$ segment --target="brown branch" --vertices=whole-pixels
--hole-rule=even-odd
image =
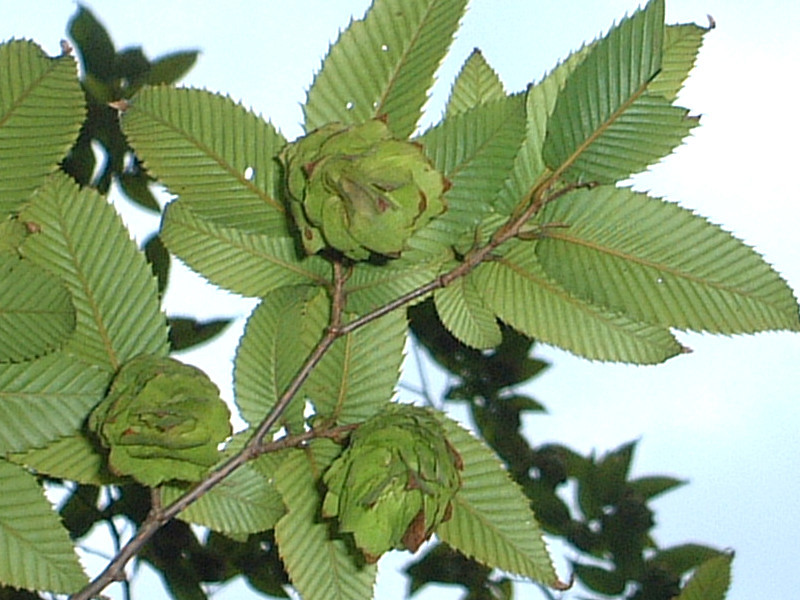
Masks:
[[[346,324],[341,323],[346,301],[345,286],[349,273],[341,262],[334,260],[334,280],[331,292],[331,317],[327,331],[284,392],[258,427],[251,439],[241,451],[214,470],[210,474],[167,507],[160,507],[160,497],[156,490],[153,497],[153,507],[135,535],[93,581],[73,596],[71,600],[90,600],[113,582],[125,580],[124,568],[161,527],[214,487],[241,466],[265,453],[303,445],[313,439],[324,437],[336,439],[353,429],[354,425],[310,431],[268,442],[264,441],[307,379],[336,340],[387,314],[448,285],[471,272],[479,265],[490,258],[493,252],[506,241],[518,236],[523,226],[549,202],[577,188],[590,187],[594,184],[572,184],[548,194],[556,179],[551,176],[531,190],[521,205],[528,207],[519,214],[513,215],[507,223],[498,229],[487,244],[468,253],[460,264],[434,280]]]

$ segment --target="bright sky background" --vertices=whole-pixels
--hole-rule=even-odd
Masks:
[[[798,568],[800,428],[800,335],[780,333],[730,338],[683,334],[679,337],[696,352],[653,368],[590,363],[551,348],[539,348],[538,355],[553,361],[553,367],[528,390],[550,409],[550,415],[530,417],[527,430],[536,443],[558,440],[585,452],[610,450],[631,439],[640,439],[634,470],[639,474],[673,474],[692,483],[657,502],[657,539],[663,546],[693,540],[737,550],[731,600],[794,597],[800,587]],[[637,186],[693,209],[754,245],[784,276],[795,290],[800,290],[800,251],[796,231],[800,221],[797,179],[800,131],[795,84],[800,64],[800,3],[793,0],[667,0],[667,21],[708,23],[706,13],[714,16],[718,28],[709,34],[681,102],[704,117],[685,147],[634,181]],[[227,93],[271,119],[290,138],[299,135],[304,92],[328,45],[352,16],[361,17],[370,0],[135,0],[90,0],[86,3],[106,25],[118,47],[139,44],[151,58],[172,50],[199,47],[203,55],[185,83]],[[474,46],[480,47],[511,91],[521,90],[584,41],[592,39],[637,5],[637,0],[474,0],[433,93],[427,124],[438,119],[453,76]],[[0,39],[32,37],[55,55],[76,4],[71,0],[0,0]],[[185,358],[207,369],[224,388],[230,382],[230,365],[218,357],[232,355],[239,329],[234,329],[213,352],[196,352]],[[250,305],[211,292],[196,309],[196,315],[245,314]],[[379,580],[378,599],[393,600],[403,597],[404,582],[386,572]],[[203,287],[182,276],[176,283],[185,298]],[[155,228],[155,221],[128,216],[136,227]],[[524,586],[523,598],[539,598],[535,589]],[[174,293],[168,299],[168,307],[184,305]],[[457,598],[461,594],[439,591],[435,598]]]

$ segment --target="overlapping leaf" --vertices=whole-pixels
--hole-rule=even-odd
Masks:
[[[484,300],[498,317],[516,329],[543,342],[554,345],[590,359],[648,364],[661,362],[681,352],[682,348],[666,329],[641,322],[589,303],[570,293],[546,273],[535,257],[534,244],[519,242],[505,255],[491,262],[482,264],[475,272],[475,284],[483,293]]]
[[[343,539],[331,539],[329,524],[320,521],[321,498],[318,489],[320,476],[341,450],[337,445],[327,440],[316,440],[309,449],[291,451],[276,474],[276,484],[283,497],[288,513],[276,524],[275,533],[281,557],[294,586],[304,600],[363,600],[371,597],[376,573],[376,565],[361,565]]]
[[[450,546],[486,565],[530,578],[549,586],[560,585],[542,536],[542,531],[529,506],[529,501],[517,484],[513,482],[497,457],[485,445],[456,423],[445,417],[440,417],[447,437],[463,460],[462,486],[453,499],[452,518],[437,527],[436,535]]]
[[[330,122],[357,123],[385,114],[390,128],[397,138],[406,138],[413,132],[433,81],[434,72],[447,51],[466,5],[466,0],[377,0],[363,20],[355,20],[331,48],[309,91],[304,109],[306,132]]]
[[[573,181],[594,181],[611,184],[643,169],[671,152],[698,122],[687,117],[689,111],[671,105],[671,100],[660,94],[650,92],[648,88],[661,69],[665,33],[663,0],[651,0],[646,7],[613,28],[607,36],[594,45],[586,58],[570,75],[558,99],[549,122],[543,153],[546,164],[559,175]],[[674,85],[675,74],[673,72],[662,90]]]
[[[246,232],[288,236],[288,224],[280,192],[280,168],[275,158],[286,142],[282,135],[269,123],[226,97],[195,89],[177,89],[164,86],[142,90],[124,114],[123,123],[125,133],[140,158],[144,160],[149,171],[185,202],[190,204],[193,212],[203,218],[227,227],[234,227]]]
[[[7,457],[10,462],[25,466],[43,475],[74,481],[78,483],[98,486],[118,482],[119,478],[108,472],[106,456],[100,453],[94,443],[81,431],[56,440],[46,446],[18,453],[9,454]]]
[[[797,302],[787,284],[755,251],[720,228],[687,210],[624,188],[604,187],[572,192],[547,206],[542,215],[544,221],[564,223],[569,226],[549,229],[547,235],[536,245],[537,255],[546,272],[572,294],[635,319],[668,327],[731,334],[777,329],[800,330]]]
[[[365,314],[382,306],[395,299],[428,283],[438,275],[441,262],[416,262],[402,258],[397,261],[384,265],[374,265],[367,263],[356,265],[345,284],[345,289],[347,296],[347,309],[352,312],[360,314]]]
[[[118,214],[101,196],[88,189],[81,190],[65,175],[54,175],[35,195],[32,201],[21,213],[21,220],[36,224],[40,232],[27,238],[22,248],[23,255],[63,280],[71,294],[77,317],[75,332],[63,349],[81,360],[113,372],[123,363],[141,353],[166,354],[168,350],[166,322],[160,311],[157,284],[144,257],[131,239]]]
[[[236,402],[244,419],[254,427],[259,424],[280,398],[305,361],[313,347],[321,338],[327,322],[326,316],[329,309],[329,301],[326,293],[320,289],[307,286],[280,288],[266,296],[250,317],[236,355],[234,377]],[[282,423],[295,432],[302,428],[304,404],[300,398],[295,397],[287,411],[283,413]]]
[[[186,262],[190,267],[217,285],[245,296],[261,297],[280,287],[308,283],[323,283],[329,270],[324,260],[318,257],[299,258],[295,240],[287,236],[270,236],[259,233],[248,233],[237,227],[228,227],[198,216],[190,205],[180,201],[168,205],[164,216],[160,235],[169,250]]]
[[[547,169],[542,153],[547,131],[547,125],[559,95],[568,77],[586,57],[590,47],[585,47],[571,55],[551,72],[540,82],[529,87],[526,97],[526,115],[525,138],[515,161],[511,176],[499,195],[495,204],[497,210],[505,214],[511,214],[520,202],[531,190]]]
[[[0,496],[0,581],[7,585],[34,591],[48,591],[56,593],[74,593],[88,583],[68,536],[34,476],[20,467],[0,459],[0,488],[3,492]]]
[[[496,347],[502,340],[502,334],[493,312],[485,305],[480,293],[476,288],[472,276],[460,278],[447,287],[439,289],[434,295],[437,314],[448,331],[461,342],[473,348],[486,349]]]
[[[446,193],[447,211],[417,233],[414,237],[433,237],[446,243],[454,243],[465,234],[473,232],[482,217],[491,211],[493,201],[511,172],[518,151],[523,140],[525,125],[524,95],[515,95],[493,102],[480,105],[470,110],[447,118],[439,125],[427,131],[420,139],[425,151],[439,171],[445,174],[452,184],[452,188]]]
[[[74,434],[80,429],[89,410],[103,398],[110,379],[108,371],[94,367],[59,352],[51,354],[40,359],[16,364],[0,364],[0,452],[17,452],[45,446],[60,437]]]
[[[0,45],[0,165],[0,214],[17,211],[33,190],[43,183],[45,176],[55,170],[58,162],[67,152],[77,136],[85,114],[84,95],[78,80],[75,60],[68,55],[50,59],[34,42],[17,40]]]
[[[261,532],[272,528],[285,511],[280,495],[274,485],[250,465],[245,464],[179,514],[179,519],[207,527],[212,530],[235,536]],[[166,505],[180,497],[186,490],[176,486],[164,486],[162,490],[162,502]]]
[[[406,337],[407,325],[404,311],[396,310],[337,340],[313,371],[301,392],[314,404],[318,415],[335,419],[335,423],[346,424],[363,422],[391,400],[399,377]]]
[[[445,115],[447,117],[462,113],[483,104],[502,99],[505,95],[504,87],[499,77],[486,60],[480,50],[476,48],[469,57],[462,67],[453,85],[446,108]]]
[[[10,257],[0,256],[0,362],[30,360],[60,346],[75,327],[75,312],[69,292],[59,279],[28,261]]]

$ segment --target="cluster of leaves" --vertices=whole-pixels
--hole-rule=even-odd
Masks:
[[[544,366],[529,357],[532,338],[599,360],[657,363],[683,351],[671,328],[733,333],[800,328],[796,301],[786,283],[750,248],[693,213],[615,184],[671,153],[697,122],[674,102],[707,30],[695,25],[664,26],[664,1],[654,0],[522,93],[508,94],[479,51],[470,56],[457,77],[442,121],[414,139],[449,182],[445,211],[412,233],[399,257],[354,261],[334,252],[305,256],[288,213],[284,174],[277,159],[288,142],[274,126],[221,95],[163,85],[175,80],[195,59],[189,52],[149,64],[139,50],[118,52],[88,11],[80,9],[70,28],[87,71],[81,86],[71,55],[49,58],[31,41],[0,45],[0,212],[0,453],[4,495],[0,505],[0,581],[14,587],[91,597],[118,577],[133,553],[157,566],[178,598],[201,598],[203,581],[223,581],[240,572],[265,593],[283,596],[287,577],[304,598],[369,598],[376,573],[331,521],[320,521],[323,475],[342,453],[344,434],[384,409],[395,392],[411,315],[412,330],[443,366],[461,379],[449,398],[467,402],[484,443],[444,415],[437,417],[464,466],[449,518],[434,531],[451,550],[437,548],[411,570],[415,586],[466,569],[467,556],[483,565],[463,580],[474,598],[510,595],[510,582],[490,577],[490,567],[556,587],[560,585],[541,536],[543,529],[567,539],[587,558],[574,566],[580,581],[599,593],[624,594],[634,581],[633,598],[653,600],[673,596],[684,573],[698,566],[680,599],[723,598],[730,557],[704,547],[657,548],[649,533],[652,523],[648,500],[680,483],[664,478],[629,479],[632,445],[597,459],[556,446],[533,448],[519,435],[520,414],[540,407],[512,390]],[[211,282],[260,302],[250,317],[235,357],[235,404],[249,428],[232,439],[208,477],[194,488],[175,481],[152,490],[108,473],[105,455],[85,428],[86,417],[104,397],[118,369],[140,354],[164,356],[217,328],[172,344],[160,305],[168,256],[158,241],[139,252],[115,211],[98,192],[76,182],[102,189],[115,176],[132,199],[152,208],[145,183],[153,176],[179,197],[165,209],[158,237],[166,248]],[[376,0],[363,20],[354,21],[331,48],[304,104],[306,132],[331,124],[356,125],[380,117],[398,140],[413,137],[428,90],[465,9],[465,0]],[[37,484],[41,476],[76,486],[60,512],[73,538],[122,515],[139,527],[135,537],[88,587],[68,537]],[[91,140],[97,140],[112,159],[99,178],[89,180]],[[577,506],[571,509],[557,492],[566,481],[577,482]],[[214,532],[201,544],[187,524],[199,524]],[[192,334],[193,322],[172,323]],[[106,502],[103,485],[116,489]]]

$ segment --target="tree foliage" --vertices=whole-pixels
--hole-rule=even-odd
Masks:
[[[285,596],[289,584],[306,599],[371,597],[378,557],[355,548],[372,513],[390,524],[386,547],[416,547],[432,534],[441,542],[408,568],[412,593],[430,582],[460,583],[470,598],[510,598],[516,575],[560,591],[571,586],[556,574],[542,534],[560,536],[577,551],[571,574],[591,593],[640,600],[724,598],[732,556],[699,544],[660,549],[652,537],[651,499],[683,484],[675,478],[630,476],[635,443],[587,457],[561,445],[532,446],[520,431],[521,416],[544,408],[518,389],[547,366],[531,356],[534,339],[594,360],[653,364],[685,352],[675,329],[728,334],[800,329],[797,301],[782,278],[742,241],[690,211],[618,184],[672,152],[699,121],[674,102],[708,30],[695,25],[664,25],[664,0],[653,0],[520,92],[508,93],[479,50],[466,58],[440,121],[421,133],[417,129],[428,90],[466,8],[463,0],[375,0],[363,20],[354,20],[330,49],[304,103],[306,136],[290,142],[270,123],[220,94],[173,86],[196,60],[192,50],[149,61],[140,49],[117,50],[98,20],[81,7],[68,26],[84,71],[81,80],[68,43],[59,57],[49,57],[32,41],[0,44],[0,480],[0,598],[24,598],[47,591],[89,599],[123,576],[132,558],[155,566],[174,598],[205,598],[205,585],[242,575],[265,596]],[[215,451],[208,410],[189,381],[129,366],[166,364],[168,353],[204,343],[227,324],[167,318],[160,307],[174,255],[210,282],[257,301],[234,357],[234,404],[247,426]],[[409,334],[452,378],[444,402],[464,405],[474,427],[472,433],[439,409],[403,431],[393,402]],[[148,184],[157,180],[176,196],[162,212],[160,231],[139,250],[105,195],[112,180],[140,207],[162,211]],[[72,547],[101,522],[115,531],[120,518],[134,525],[136,534],[90,582]],[[393,434],[362,454],[379,462],[349,474],[351,440],[365,421]],[[171,452],[193,462],[191,478],[163,470]],[[377,237],[364,223],[396,223],[393,211],[403,211],[403,226]],[[136,460],[136,468],[109,467],[108,447]],[[56,516],[40,483],[65,490]],[[97,170],[92,144],[99,144],[108,160]],[[420,512],[402,511],[404,495],[413,495]],[[339,522],[345,512],[359,519],[353,530]],[[567,483],[577,491],[574,503],[563,499]],[[444,439],[425,445],[431,430]],[[201,540],[190,524],[209,530]]]

